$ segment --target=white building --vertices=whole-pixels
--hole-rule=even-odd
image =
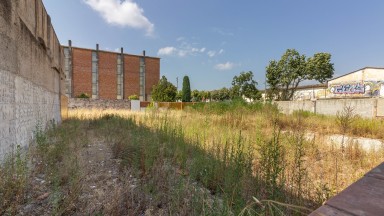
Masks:
[[[328,87],[329,97],[334,98],[343,98],[380,97],[384,97],[384,68],[370,67],[366,67],[356,71],[334,78],[328,81]]]

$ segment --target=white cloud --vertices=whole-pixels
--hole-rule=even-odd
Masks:
[[[216,55],[220,55],[224,53],[224,49],[221,49],[218,51],[211,50],[207,52],[207,55],[212,58],[213,57],[218,56]]]
[[[220,55],[224,53],[223,49],[217,50],[219,51],[213,50],[206,51],[208,50],[206,49],[208,48],[199,46],[199,43],[193,43],[189,42],[187,38],[183,37],[180,37],[175,40],[177,41],[178,45],[174,46],[169,46],[161,48],[157,51],[159,56],[163,55],[172,55],[181,57],[192,56],[196,56],[204,54],[206,54],[210,57],[214,57],[218,55]]]
[[[139,7],[137,3],[133,2],[133,0],[123,0],[125,1],[117,0],[82,0],[87,4],[94,10],[98,12],[103,18],[107,23],[125,27],[126,26],[133,28],[141,29],[145,29],[148,36],[152,35],[154,31],[154,24],[149,21],[148,18],[143,15],[144,11],[143,9]]]
[[[177,49],[174,47],[166,47],[159,49],[158,54],[159,55],[171,55],[177,52]]]
[[[182,43],[177,47],[170,46],[162,48],[159,49],[158,54],[159,56],[164,55],[176,55],[180,57],[184,57],[189,55],[192,56],[196,55],[200,53],[204,53],[206,49],[207,48],[201,48],[195,47],[188,43],[184,41],[186,39],[182,39],[177,41],[182,41]]]
[[[199,52],[201,50],[197,48],[192,48],[191,51],[194,52]]]
[[[212,32],[215,32],[223,36],[232,36],[236,35],[232,32],[225,30],[224,30],[220,28],[214,27],[216,28],[211,29],[214,31]]]
[[[216,56],[216,51],[211,51],[213,50],[209,51],[208,50],[207,54],[209,57],[213,57]]]
[[[225,62],[227,63],[223,63],[215,65],[215,69],[220,70],[231,70],[235,65],[234,63],[230,62]]]

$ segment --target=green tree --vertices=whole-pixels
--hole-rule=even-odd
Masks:
[[[212,100],[217,101],[223,101],[228,100],[232,97],[230,97],[231,93],[231,90],[227,88],[224,87],[224,88],[218,90],[214,90],[210,92],[210,97],[211,95]]]
[[[197,90],[193,90],[191,94],[192,100],[194,102],[201,101],[202,99],[202,92],[201,92]]]
[[[183,80],[182,93],[182,102],[190,102],[191,100],[191,93],[189,77],[188,76],[184,76]]]
[[[235,76],[233,79],[232,84],[232,98],[245,96],[245,97],[253,100],[260,99],[261,95],[256,86],[257,82],[253,79],[253,74],[252,70],[247,72],[241,72],[239,76]]]
[[[177,92],[175,100],[176,98],[176,101],[181,101],[182,99],[182,91],[180,90],[178,91]]]
[[[270,98],[280,100],[288,100],[292,99],[294,93],[302,80],[316,80],[323,83],[328,79],[332,77],[334,72],[333,63],[330,62],[331,56],[329,53],[317,53],[312,57],[308,58],[304,55],[300,55],[299,52],[294,49],[288,49],[283,55],[279,61],[271,60],[266,69],[266,79],[269,86],[268,92],[267,94]]]
[[[313,57],[309,58],[308,57],[307,63],[308,79],[311,79],[319,81],[321,83],[323,83],[329,79],[333,77],[334,71],[333,63],[331,63],[331,54],[327,53],[315,53]]]
[[[152,98],[154,101],[161,102],[174,102],[176,98],[177,90],[175,86],[172,83],[168,82],[167,78],[164,76],[160,79],[158,84],[153,86],[152,94]]]

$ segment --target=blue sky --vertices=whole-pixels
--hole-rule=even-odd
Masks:
[[[332,61],[335,67],[335,77],[367,66],[384,67],[384,1],[380,0],[363,1],[359,0],[319,0],[315,1],[301,0],[271,0],[267,1],[255,0],[232,1],[228,0],[122,0],[43,0],[61,43],[65,45],[70,38],[75,47],[95,48],[96,43],[100,43],[100,48],[113,51],[123,46],[126,53],[141,54],[144,49],[147,55],[161,58],[161,73],[176,85],[176,77],[178,77],[180,90],[183,76],[189,75],[192,89],[209,90],[230,86],[233,77],[243,71],[253,71],[260,89],[264,89],[264,80],[265,68],[272,59],[279,59],[286,49],[293,48],[309,57],[318,52],[327,52],[332,54]]]

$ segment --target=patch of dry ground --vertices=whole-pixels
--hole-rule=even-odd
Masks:
[[[123,171],[119,169],[120,165],[119,159],[115,159],[109,145],[101,138],[95,135],[95,131],[91,130],[87,134],[90,142],[86,146],[79,148],[79,152],[72,152],[77,155],[78,161],[80,165],[81,179],[79,187],[80,189],[80,194],[76,203],[71,208],[72,215],[145,215],[146,210],[144,206],[140,204],[146,199],[146,196],[138,190],[139,179],[135,178],[128,168]],[[50,190],[50,186],[52,183],[46,180],[46,176],[37,170],[32,170],[27,198],[28,202],[19,208],[18,215],[52,215],[53,211],[52,202],[54,196]],[[130,195],[130,197],[123,198]]]

